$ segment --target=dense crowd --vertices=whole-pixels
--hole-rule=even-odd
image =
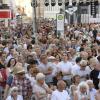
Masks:
[[[60,34],[57,34],[56,27],[56,22],[53,20],[50,21],[46,19],[39,22],[36,34],[34,38],[34,34],[32,31],[32,25],[30,24],[24,24],[18,25],[15,27],[5,28],[2,24],[4,23],[0,23],[0,100],[100,100],[100,85],[99,81],[100,77],[100,24],[87,24],[69,25],[65,25],[65,28],[64,37],[61,37]]]

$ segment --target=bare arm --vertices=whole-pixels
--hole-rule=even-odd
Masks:
[[[8,92],[10,88],[9,84],[8,86],[7,84],[4,91],[4,100],[6,100],[7,96],[8,96]]]
[[[100,95],[99,97],[97,93],[95,96],[95,100],[100,100]]]
[[[76,91],[74,94],[74,99],[72,100],[78,100],[78,96]]]
[[[41,99],[47,97],[47,94],[44,94],[36,92],[35,94],[36,98],[40,100]]]
[[[47,86],[49,85],[44,84],[43,88],[45,89],[48,94],[52,94],[52,90]]]

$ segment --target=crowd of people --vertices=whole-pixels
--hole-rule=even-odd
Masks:
[[[38,25],[36,36],[37,37],[32,37],[34,36],[32,30],[31,24],[27,24],[19,25],[14,28],[10,28],[9,34],[5,34],[6,28],[0,24],[0,79],[0,100],[100,100],[100,81],[99,83],[100,77],[100,24],[87,24],[69,25],[65,25],[65,28],[64,37],[60,36],[62,34],[57,34],[55,21],[43,20]]]

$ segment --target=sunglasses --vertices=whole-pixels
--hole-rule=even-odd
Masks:
[[[13,92],[18,92],[18,90],[13,90]]]

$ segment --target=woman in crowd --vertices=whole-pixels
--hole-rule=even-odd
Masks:
[[[10,73],[15,66],[16,64],[17,63],[15,58],[11,58],[8,62],[7,67],[9,75]]]
[[[74,94],[74,100],[90,100],[89,88],[86,82],[81,82],[78,86],[78,88],[76,92]]]
[[[80,76],[78,75],[74,75],[76,76],[73,76],[72,80],[72,84],[78,86],[80,82]]]

